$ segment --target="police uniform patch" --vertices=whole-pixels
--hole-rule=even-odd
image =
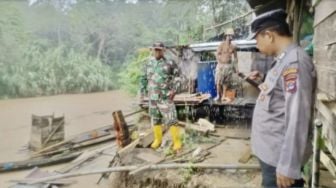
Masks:
[[[289,74],[285,76],[284,77],[285,82],[286,81],[295,80],[297,79],[297,75],[295,74]]]
[[[295,81],[297,81],[297,77],[298,69],[296,68],[290,68],[286,69],[283,73],[283,75],[285,86],[286,92],[295,93],[297,89],[297,85],[296,87],[297,82]]]
[[[284,77],[291,74],[295,74],[296,75],[298,71],[298,69],[296,68],[290,68],[286,69],[283,73],[283,75]]]
[[[296,80],[289,80],[285,82],[285,87],[287,92],[294,93],[295,93],[297,89],[296,84]]]

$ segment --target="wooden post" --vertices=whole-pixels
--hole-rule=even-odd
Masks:
[[[123,115],[121,111],[117,111],[112,113],[113,119],[114,130],[116,131],[116,137],[117,143],[119,147],[124,147],[130,143],[131,141],[128,128],[125,120]]]

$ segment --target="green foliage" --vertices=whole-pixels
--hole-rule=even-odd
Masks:
[[[134,95],[137,94],[139,82],[139,79],[143,69],[142,68],[148,59],[150,55],[150,51],[147,49],[141,49],[134,58],[131,59],[130,63],[126,65],[122,72],[119,74],[119,78],[120,84],[122,89],[124,89]]]
[[[113,89],[116,84],[115,80],[113,77],[113,71],[111,67],[103,64],[97,59],[87,57],[85,54],[79,53],[72,49],[68,49],[62,46],[54,49],[50,48],[43,52],[39,51],[37,47],[33,45],[28,51],[31,53],[25,55],[24,62],[3,65],[0,71],[0,96],[7,98],[10,97],[26,97],[67,93],[81,93],[103,91]]]
[[[191,165],[187,168],[182,169],[181,172],[182,170],[183,183],[186,185],[191,179],[194,174],[196,174],[197,170],[196,168],[193,168],[193,164],[189,162],[189,165]]]
[[[212,25],[212,1],[198,0],[193,1],[163,0],[139,0],[135,3],[130,3],[126,0],[117,0],[113,1],[105,0],[88,1],[54,0],[33,0],[29,1],[0,1],[0,98],[23,97],[72,93],[103,91],[121,86],[133,94],[138,90],[138,81],[142,65],[149,55],[150,51],[141,51],[137,53],[137,49],[149,46],[156,41],[162,41],[167,45],[185,44],[200,41],[212,34],[208,32],[205,36],[204,27]],[[215,17],[221,18],[221,11],[231,9],[235,1],[213,0],[216,11]],[[239,9],[231,11],[227,14],[231,13]]]
[[[313,25],[314,20],[313,15],[306,10],[304,10],[302,17],[303,20],[300,32],[300,35],[302,38],[308,35],[309,35],[313,34],[314,30]]]

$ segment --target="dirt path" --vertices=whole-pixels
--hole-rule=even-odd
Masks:
[[[65,115],[66,122],[65,127],[66,137],[106,125],[111,124],[112,120],[111,115],[112,111],[121,110],[125,113],[130,112],[136,108],[134,99],[126,93],[122,91],[113,91],[109,92],[88,94],[64,95],[23,99],[5,100],[0,101],[0,136],[1,140],[0,145],[0,162],[12,161],[24,159],[28,157],[28,152],[26,148],[30,137],[31,116],[32,114],[41,115],[46,115],[54,113],[56,115]],[[24,177],[28,171],[22,171],[10,173],[0,174],[0,187],[8,187],[9,185],[8,181],[12,179],[19,179]],[[75,187],[94,187],[98,177],[94,176],[82,177],[80,181]],[[51,170],[56,167],[47,167],[46,169]]]

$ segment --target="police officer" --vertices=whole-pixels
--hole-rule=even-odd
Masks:
[[[301,176],[301,168],[307,160],[311,153],[311,146],[309,138],[310,125],[314,87],[316,74],[314,66],[310,58],[303,49],[293,42],[292,35],[286,22],[286,12],[280,9],[264,13],[255,18],[251,24],[251,29],[252,33],[251,38],[255,38],[257,42],[257,47],[261,53],[275,57],[272,67],[268,72],[263,82],[259,87],[261,91],[257,100],[253,116],[251,142],[253,152],[260,162],[262,173],[262,183],[264,187],[303,187],[304,182]],[[255,79],[261,75],[257,72],[252,72],[248,78]]]
[[[151,48],[153,55],[144,67],[143,73],[140,77],[140,91],[142,98],[147,95],[149,99],[149,113],[151,117],[151,121],[153,128],[154,137],[154,141],[151,145],[152,149],[156,149],[160,147],[162,140],[162,128],[163,124],[170,127],[170,132],[172,137],[173,145],[173,150],[177,152],[181,149],[182,143],[180,138],[180,134],[178,125],[176,109],[173,100],[176,93],[180,90],[181,84],[179,74],[179,70],[177,64],[173,61],[169,60],[164,56],[165,48],[164,43],[158,42],[153,44]]]

